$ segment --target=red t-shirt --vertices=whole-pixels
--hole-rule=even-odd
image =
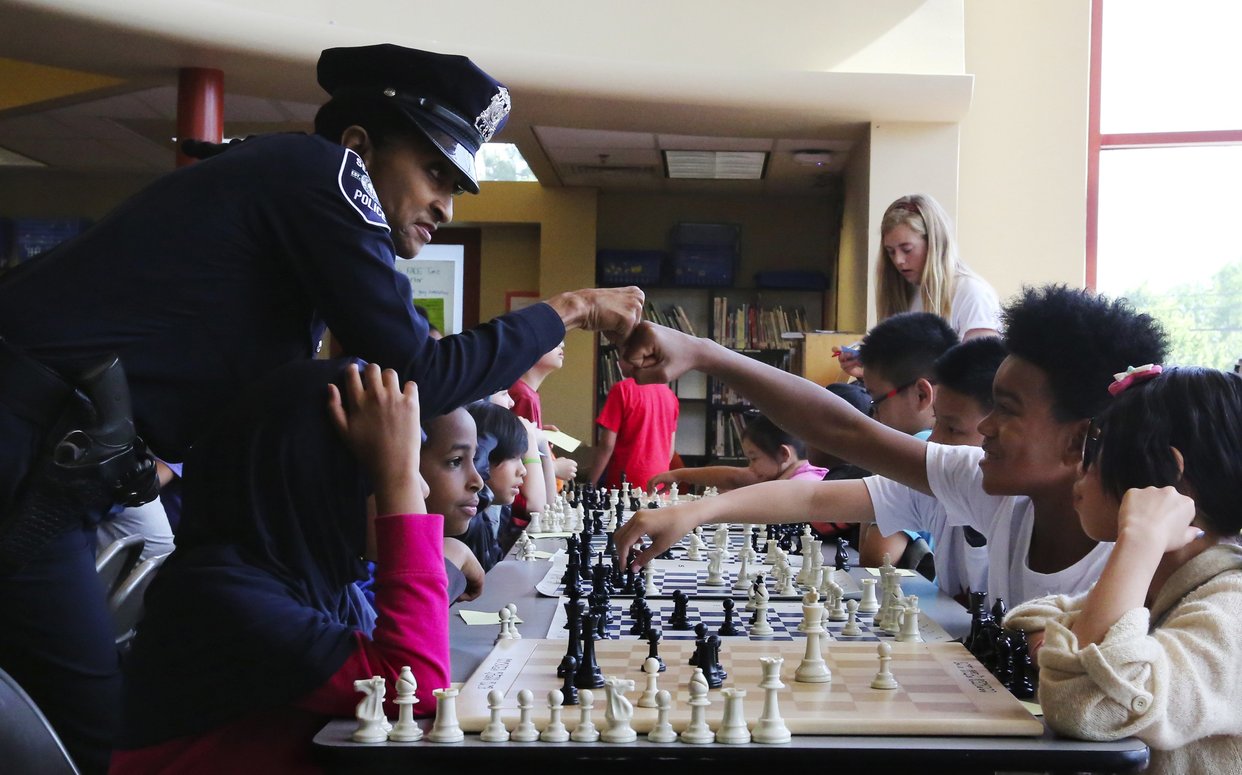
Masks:
[[[530,421],[539,429],[543,429],[540,398],[537,392],[519,378],[509,389],[509,393],[515,404],[511,409],[513,413]]]
[[[597,421],[599,425],[616,433],[616,442],[603,479],[605,486],[619,487],[623,471],[629,483],[641,487],[654,475],[668,470],[672,455],[671,438],[676,429],[679,410],[678,399],[669,387],[663,384],[640,385],[630,377],[612,386]]]

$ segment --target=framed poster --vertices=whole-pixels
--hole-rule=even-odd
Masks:
[[[505,298],[506,312],[516,311],[531,306],[539,301],[539,294],[535,291],[506,291]]]
[[[464,248],[460,245],[447,244],[437,245],[432,244],[424,247],[416,259],[396,259],[396,269],[410,280],[413,302],[427,310],[430,321],[445,334],[461,333],[462,327],[462,310],[464,263]]]

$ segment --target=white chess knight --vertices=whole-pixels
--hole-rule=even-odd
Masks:
[[[719,586],[723,586],[725,582],[722,572],[723,562],[723,555],[721,550],[717,548],[710,551],[707,569],[708,573],[704,581],[704,585]]]
[[[388,740],[388,722],[384,713],[383,704],[386,692],[386,682],[382,676],[374,676],[368,679],[359,679],[354,681],[354,689],[365,694],[356,707],[356,718],[359,724],[352,736],[354,742],[367,743],[378,743]]]
[[[601,736],[602,741],[610,743],[623,743],[632,742],[637,739],[637,734],[631,725],[633,714],[633,704],[625,697],[625,693],[634,689],[635,681],[616,677],[606,678],[607,708],[605,716],[608,726]]]
[[[686,556],[687,560],[698,561],[701,559],[702,551],[706,549],[706,545],[702,539],[701,534],[702,527],[697,527],[689,534],[689,542]]]

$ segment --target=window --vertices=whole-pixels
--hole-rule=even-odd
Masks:
[[[1087,283],[1107,295],[1128,297],[1135,306],[1158,317],[1173,339],[1169,362],[1231,369],[1242,356],[1242,236],[1235,235],[1240,196],[1236,181],[1242,180],[1242,102],[1232,96],[1242,65],[1242,51],[1230,40],[1242,23],[1242,5],[1232,0],[1184,0],[1176,4],[1146,0],[1093,0],[1091,134],[1088,204]]]
[[[505,143],[484,143],[476,159],[476,177],[481,181],[508,181],[537,182],[537,179],[515,144]]]

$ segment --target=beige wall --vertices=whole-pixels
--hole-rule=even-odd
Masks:
[[[1026,283],[1064,282],[1080,287],[1085,281],[1085,211],[1090,5],[1088,0],[966,0],[966,70],[975,74],[975,94],[969,113],[961,125],[960,189],[957,212],[959,241],[964,259],[992,283],[1004,300]]]
[[[506,311],[506,293],[510,291],[527,291],[539,293],[539,226],[535,224],[496,224],[482,226],[481,233],[480,321],[486,321]]]
[[[524,282],[523,289],[537,290],[543,299],[563,291],[589,287],[594,284],[594,266],[597,194],[593,189],[546,188],[531,183],[484,183],[480,195],[460,198],[455,202],[455,220],[464,225],[482,226],[485,231],[483,250],[488,246],[487,232],[489,224],[521,225],[538,228],[538,275]],[[594,342],[591,334],[579,331],[568,334],[565,364],[562,370],[549,377],[540,391],[546,421],[583,440],[589,440],[594,408],[594,390],[585,387],[594,385]],[[509,244],[515,254],[528,254],[530,247],[517,247],[517,233]]]
[[[837,330],[862,332],[866,330],[870,258],[868,236],[870,221],[870,138],[854,146],[845,171],[846,187],[840,241],[836,302],[837,311],[835,324],[829,326]]]

